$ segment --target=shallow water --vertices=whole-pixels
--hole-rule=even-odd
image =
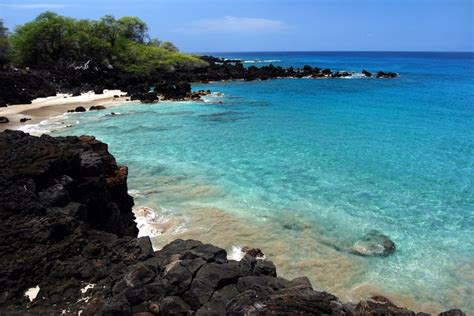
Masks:
[[[157,248],[176,238],[196,238],[223,246],[230,252],[236,246],[257,246],[277,265],[280,275],[288,277],[308,274],[315,287],[333,292],[346,300],[355,300],[376,294],[385,295],[397,302],[418,310],[435,312],[445,308],[459,307],[473,312],[474,282],[474,60],[472,54],[282,53],[250,54],[220,54],[224,57],[251,60],[280,60],[274,64],[300,66],[304,64],[358,72],[362,69],[395,71],[402,75],[395,80],[355,79],[282,79],[259,82],[232,82],[195,85],[194,89],[208,89],[225,93],[222,97],[210,96],[205,103],[172,102],[149,105],[130,104],[101,111],[67,115],[33,128],[53,131],[54,135],[91,134],[107,143],[119,162],[130,167],[129,185],[137,205],[153,208],[157,214],[154,243]],[[397,252],[387,257],[361,257],[350,253],[353,243],[371,229],[376,229],[389,236],[397,244]]]

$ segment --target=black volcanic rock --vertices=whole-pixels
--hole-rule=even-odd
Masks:
[[[78,106],[80,107],[76,107],[74,110],[74,112],[84,112],[87,110],[82,106]]]
[[[379,71],[378,73],[377,71],[376,78],[394,78],[398,77],[398,74],[396,73],[391,72],[387,72]]]
[[[362,74],[366,77],[372,77],[372,73],[370,73],[370,72],[366,70],[362,70]]]
[[[0,124],[2,124],[9,123],[9,119],[6,117],[0,117]]]
[[[89,111],[98,110],[102,110],[106,109],[106,107],[101,105],[96,105],[98,106],[91,106],[89,109]]]
[[[49,79],[43,75],[37,75],[28,71],[22,70],[0,70],[0,100],[2,100],[2,104],[6,103],[11,105],[16,104],[29,104],[33,99],[43,97],[52,96],[56,95],[56,89]]]

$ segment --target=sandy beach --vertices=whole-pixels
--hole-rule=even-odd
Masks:
[[[0,117],[8,117],[9,123],[0,124],[0,131],[8,129],[16,129],[24,124],[35,124],[54,116],[61,115],[81,105],[88,110],[90,106],[97,105],[107,105],[113,103],[122,103],[127,101],[126,93],[119,90],[104,90],[104,94],[95,94],[91,92],[84,93],[79,96],[72,96],[69,94],[58,94],[54,96],[43,98],[34,99],[31,104],[21,104],[0,108]],[[19,122],[23,118],[29,118],[30,120],[24,123]],[[118,98],[113,96],[119,96]]]

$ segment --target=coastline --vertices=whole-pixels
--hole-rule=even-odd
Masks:
[[[61,95],[43,99],[37,99],[32,104],[20,105],[20,107],[34,107],[31,109],[17,109],[16,114],[25,114],[36,115],[33,120],[25,124],[17,124],[15,128],[20,128],[30,123],[38,123],[42,120],[49,119],[63,114],[81,104],[87,108],[92,105],[105,105],[116,104],[117,106],[126,101],[123,97],[120,101],[110,98],[111,91],[106,93],[109,95],[96,95],[92,93],[87,93],[77,97],[61,98]],[[369,284],[365,283],[350,289],[331,289],[330,292],[337,294],[342,301],[349,302],[357,302],[378,296],[385,297],[397,305],[406,307],[415,310],[422,310],[426,312],[437,313],[445,310],[442,306],[426,303],[420,304],[420,302],[406,295],[397,295],[397,293],[387,293]],[[238,250],[247,245],[260,247],[270,242],[256,243],[237,243],[233,241],[230,243],[230,239],[238,239],[235,235],[224,242],[219,239],[219,233],[214,233],[210,234],[204,231],[198,234],[194,233],[180,232],[174,236],[165,236],[166,242],[162,240],[160,244],[161,247],[177,238],[187,239],[189,238],[196,239],[214,244],[224,248],[231,254],[228,259],[236,259],[243,254]],[[282,274],[283,277],[292,278],[303,274],[311,277],[311,268],[320,264],[326,259],[314,259],[316,260],[297,263],[289,274]],[[269,259],[274,261],[281,271],[281,266],[290,264],[292,259],[285,253],[288,249],[277,254],[268,253],[265,248],[261,248],[264,252],[270,255]],[[350,266],[346,264],[342,264],[344,269],[340,270],[338,269],[336,265],[332,267],[334,271],[328,271],[329,274],[334,273],[338,273],[337,278],[344,279],[344,270],[350,270]],[[226,227],[235,224],[234,218],[229,217],[228,219],[223,218],[227,223]],[[139,236],[149,235],[153,239],[152,233],[154,229],[150,229],[147,233],[139,234]],[[211,210],[211,213],[217,216],[226,216],[215,210]],[[248,233],[259,235],[257,232],[248,229]],[[322,285],[321,281],[317,282],[312,281],[315,286]],[[245,223],[242,222],[240,227],[245,228]],[[15,105],[5,109],[12,109],[16,107]],[[67,99],[70,102],[62,102]],[[325,285],[320,288],[327,288]],[[140,229],[140,223],[137,223]]]
[[[73,96],[70,94],[58,94],[55,96],[34,99],[31,104],[19,104],[6,107],[0,108],[0,116],[9,118],[9,123],[0,124],[0,132],[9,129],[15,130],[30,124],[37,124],[44,120],[50,119],[56,116],[62,115],[75,108],[81,106],[87,109],[91,106],[95,106],[100,105],[104,106],[129,102],[127,97],[124,97],[126,93],[119,90],[104,90],[104,94],[96,94],[91,91],[82,94],[78,96]],[[28,122],[22,123],[19,121],[23,118],[29,118]]]
[[[327,314],[350,315],[385,314],[396,315],[416,315],[412,311],[394,304],[384,297],[375,296],[366,301],[347,304],[332,294],[315,289],[307,277],[298,277],[291,279],[277,277],[277,266],[263,258],[259,249],[247,249],[244,256],[239,256],[239,261],[229,259],[226,250],[200,241],[176,239],[155,253],[148,237],[136,237],[139,233],[132,213],[133,199],[127,192],[128,167],[116,164],[114,157],[107,151],[107,145],[90,136],[55,138],[34,137],[18,131],[8,131],[0,134],[0,146],[5,150],[1,163],[7,171],[1,185],[6,198],[0,201],[2,215],[6,222],[2,222],[8,257],[0,266],[7,291],[2,293],[7,299],[3,307],[7,313],[22,310],[40,314],[77,314],[132,315],[138,312],[164,315],[193,313],[206,315],[216,311],[220,314],[274,314],[303,314],[312,315]],[[19,264],[27,277],[19,280],[13,276]],[[456,308],[441,315],[466,315]],[[18,254],[29,255],[30,260],[20,261],[14,259]],[[19,226],[29,234],[14,235]],[[90,187],[91,173],[95,171],[95,186]],[[38,189],[43,210],[38,209],[37,191]],[[32,162],[29,169],[22,168],[27,161]],[[89,216],[93,210],[95,217]]]

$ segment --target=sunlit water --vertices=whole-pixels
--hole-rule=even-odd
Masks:
[[[355,79],[282,79],[257,82],[231,82],[195,85],[194,89],[210,89],[225,95],[208,97],[206,102],[173,102],[149,105],[127,104],[102,111],[70,114],[43,124],[40,128],[53,131],[53,135],[90,134],[107,143],[119,162],[130,167],[129,186],[138,206],[147,206],[156,212],[154,244],[158,248],[174,238],[194,238],[215,243],[231,251],[239,246],[259,247],[278,267],[279,274],[288,278],[307,274],[315,287],[333,292],[345,300],[354,300],[378,294],[415,309],[434,312],[453,307],[474,311],[474,94],[473,54],[288,53],[267,53],[263,54],[220,54],[224,57],[248,60],[273,60],[274,65],[293,66],[311,65],[358,72],[362,69],[400,72],[400,78],[392,80]],[[397,252],[387,257],[362,257],[350,253],[353,243],[371,229],[376,229],[389,236],[397,245]]]

